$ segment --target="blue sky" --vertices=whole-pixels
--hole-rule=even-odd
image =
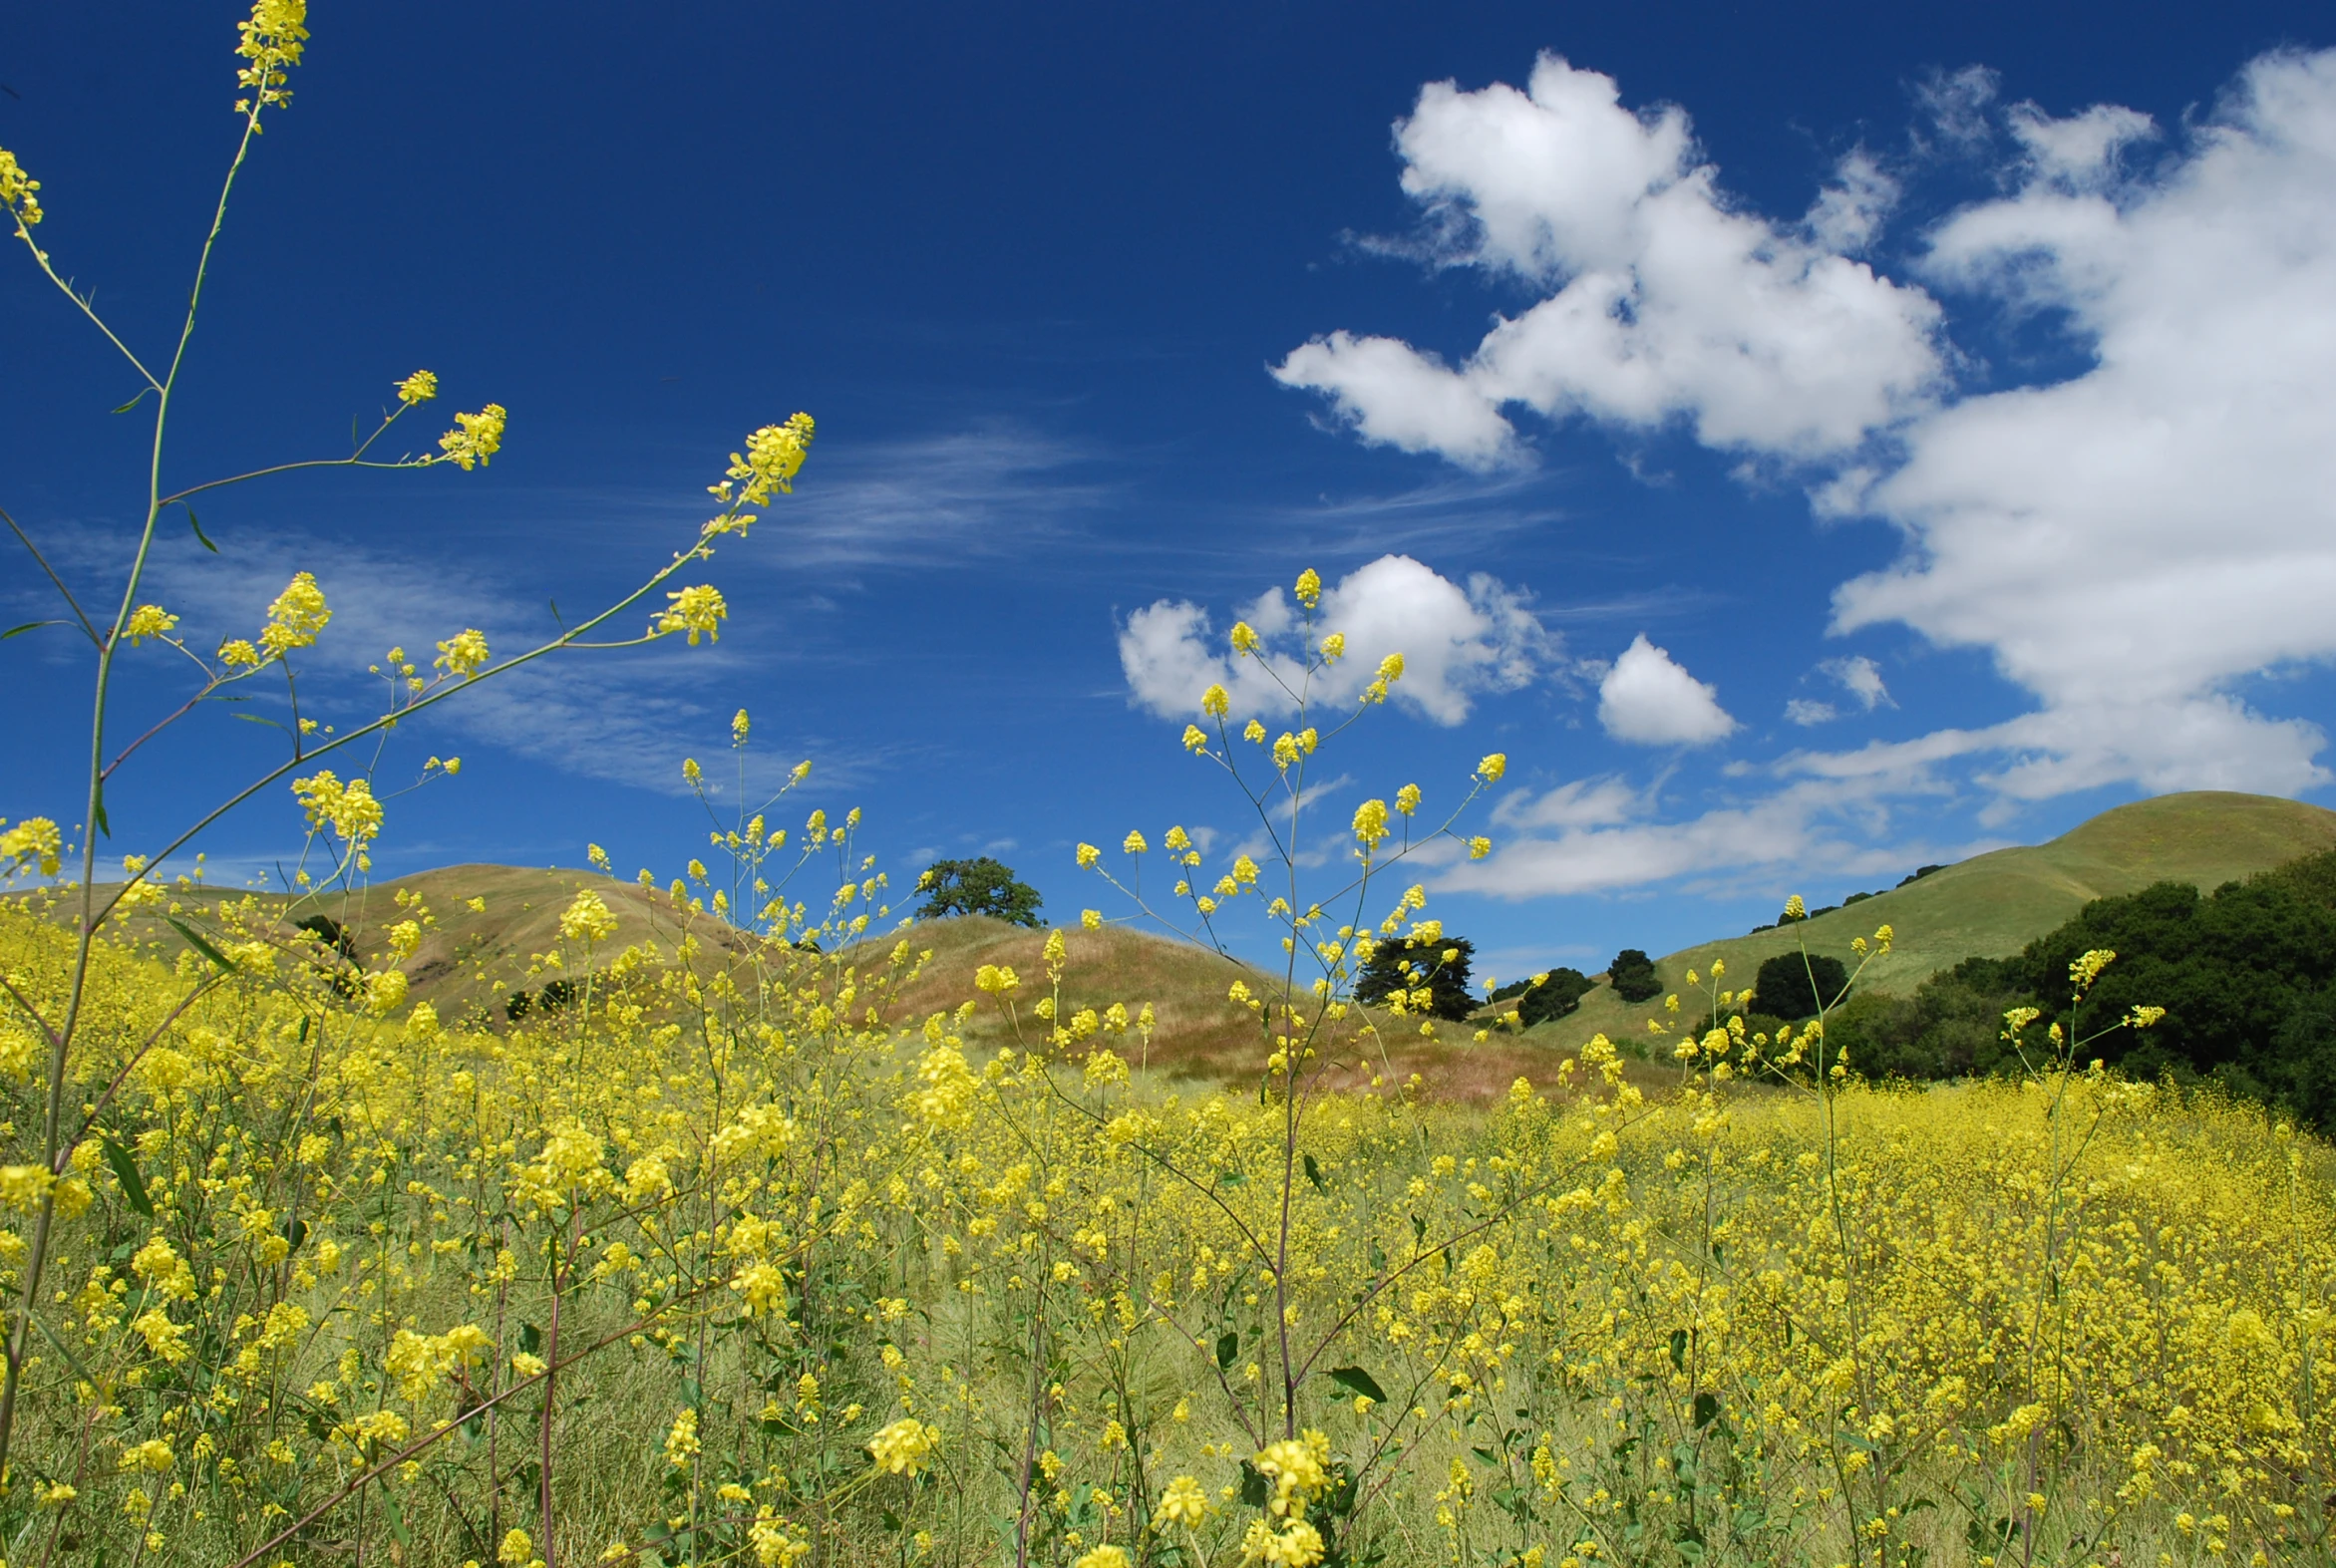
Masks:
[[[153,586],[198,644],[247,632],[293,569],[315,570],[337,610],[306,679],[337,716],[362,712],[366,664],[476,624],[503,651],[637,580],[694,531],[709,483],[747,430],[805,408],[821,427],[797,493],[711,567],[734,612],[720,644],[572,660],[408,727],[382,764],[385,783],[459,752],[464,777],[392,801],[383,872],[470,859],[576,865],[588,840],[667,875],[703,836],[678,762],[717,756],[742,705],[768,767],[815,762],[804,804],[865,807],[865,846],[908,875],[934,854],[998,853],[1066,916],[1099,899],[1071,846],[1179,822],[1243,843],[1240,800],[1176,743],[1231,621],[1310,564],[1347,624],[1405,648],[1418,678],[1331,754],[1323,828],[1406,781],[1449,802],[1483,752],[1506,751],[1511,771],[1476,817],[1496,855],[1427,869],[1443,914],[1503,972],[1685,945],[1992,845],[2048,837],[2107,805],[2172,787],[2254,788],[2326,801],[2336,573],[2336,24],[2310,6],[1612,7],[693,8],[685,30],[637,6],[510,4],[446,22],[422,8],[319,9],[292,105],[260,141],[231,213],[167,467],[180,481],[338,448],[417,365],[440,374],[448,408],[509,407],[508,444],[486,471],[291,476],[225,492],[201,510],[216,556],[167,531]],[[43,241],[134,343],[165,337],[233,137],[232,5],[19,17],[0,63],[0,140],[43,183]],[[21,255],[0,269],[0,502],[106,600],[144,493],[131,380]],[[53,630],[1,643],[0,815],[74,818],[88,659]],[[273,731],[198,714],[112,794],[117,850],[136,850],[272,759]],[[232,876],[297,847],[290,796],[247,807],[204,843]],[[178,676],[141,654],[117,726],[166,711]],[[50,613],[22,559],[0,569],[0,619]]]

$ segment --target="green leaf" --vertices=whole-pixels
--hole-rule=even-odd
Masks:
[[[145,1186],[132,1151],[110,1136],[102,1139],[105,1157],[122,1188],[126,1200],[134,1210],[151,1219],[155,1214],[154,1206]]]
[[[201,528],[198,520],[191,506],[187,504],[185,508],[190,527],[199,543],[211,553],[218,553],[217,547],[207,536]]]
[[[522,1323],[519,1339],[521,1352],[534,1356],[540,1350],[542,1339],[541,1329],[531,1323]]]
[[[63,620],[54,619],[22,624],[0,633],[0,640],[5,640],[26,632],[50,626],[70,624]]]
[[[234,719],[261,724],[280,729],[287,729],[280,722],[260,715],[245,713],[236,713],[229,716]]]
[[[143,388],[129,401],[111,411],[114,415],[123,415],[134,411],[153,388]]]
[[[111,838],[110,826],[103,801],[102,783],[95,793],[94,820],[102,835]]]
[[[403,1515],[403,1510],[397,1499],[385,1491],[382,1496],[381,1503],[385,1516],[389,1521],[392,1533],[401,1547],[411,1547],[412,1535]]]
[[[175,916],[166,916],[167,923],[187,943],[221,971],[232,973],[235,967],[231,961],[194,928]]]
[[[1697,1394],[1694,1402],[1693,1420],[1696,1428],[1701,1429],[1709,1425],[1719,1412],[1721,1404],[1716,1396],[1708,1392]]]
[[[1685,1329],[1674,1330],[1669,1338],[1669,1355],[1676,1371],[1684,1371],[1686,1356],[1689,1344],[1689,1335]]]
[[[1239,1335],[1235,1332],[1227,1332],[1219,1337],[1214,1348],[1215,1359],[1220,1371],[1230,1369],[1238,1355],[1239,1349]]]
[[[1387,1403],[1387,1397],[1380,1385],[1363,1369],[1353,1366],[1332,1369],[1329,1375],[1332,1381],[1354,1393],[1382,1404]]]
[[[1327,1192],[1327,1184],[1314,1155],[1309,1152],[1303,1155],[1303,1164],[1306,1176],[1318,1192]]]

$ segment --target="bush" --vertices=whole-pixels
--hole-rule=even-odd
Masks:
[[[1577,969],[1563,967],[1547,972],[1541,984],[1524,989],[1517,1006],[1520,1021],[1527,1027],[1559,1019],[1577,1011],[1581,997],[1593,988],[1594,983]]]
[[[1663,987],[1654,965],[1645,952],[1637,949],[1624,949],[1619,952],[1608,967],[1608,982],[1623,1001],[1634,1004],[1649,1000],[1661,994]]]
[[[1825,955],[1805,955],[1799,951],[1773,956],[1762,963],[1753,986],[1758,1010],[1792,1021],[1816,1016],[1840,998],[1848,983],[1847,971],[1839,960]]]
[[[1358,1001],[1383,1005],[1399,992],[1406,993],[1409,1011],[1452,1022],[1468,1018],[1479,1006],[1469,985],[1473,943],[1468,939],[1437,936],[1424,940],[1383,943],[1375,949],[1355,981],[1354,994]]]
[[[1041,895],[1032,887],[1016,878],[1012,869],[988,855],[976,858],[940,860],[927,868],[918,881],[927,896],[918,910],[919,918],[934,919],[968,915],[983,915],[1033,929],[1041,925]]]

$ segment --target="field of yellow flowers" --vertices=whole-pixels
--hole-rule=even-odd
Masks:
[[[701,940],[685,898],[664,946],[605,951],[606,905],[579,893],[544,964],[585,978],[580,1005],[504,1033],[399,1008],[260,912],[227,910],[175,963],[100,945],[72,1087],[86,1126],[67,1160],[4,1505],[9,1563],[467,1562],[1049,1563],[2185,1563],[2321,1561],[2330,1492],[2330,1151],[2238,1107],[2092,1075],[1901,1094],[1826,1073],[1762,1090],[1726,1070],[1759,1050],[1727,1032],[1680,1031],[1678,1088],[1642,1094],[1601,1039],[1492,1110],[1440,1105],[1410,1083],[1336,1095],[1260,1058],[1256,1091],[1171,1090],[1144,1071],[1150,1008],[1055,1009],[1097,936],[1051,933],[1042,975],[988,967],[962,1010],[901,1018],[893,1000],[919,973],[918,937],[869,939],[874,877],[834,894],[827,955],[788,941]],[[0,971],[36,1007],[68,988],[72,935],[22,899],[0,912]],[[1284,1053],[1328,1062],[1373,1051],[1365,1019],[1321,1009]],[[13,1023],[0,1032],[20,1162],[38,1043]],[[1272,1036],[1291,1009],[1240,986],[1222,1004]],[[44,1173],[12,1162],[0,1197],[30,1212]],[[392,951],[434,919],[410,903]]]
[[[1399,653],[1359,684],[1326,677],[1347,655],[1311,570],[1296,579],[1299,625],[1230,638],[1284,687],[1291,727],[1272,736],[1211,686],[1182,749],[1237,789],[1270,856],[1211,866],[1182,826],[1077,851],[1119,915],[1181,935],[1215,978],[1172,998],[1124,993],[1102,910],[952,987],[925,971],[935,933],[898,924],[852,812],[787,829],[745,813],[652,899],[657,929],[639,941],[587,884],[519,975],[471,977],[559,995],[517,1023],[438,1013],[409,983],[442,912],[410,893],[368,914],[368,871],[385,822],[381,747],[400,722],[539,657],[721,634],[723,595],[677,575],[737,541],[792,486],[814,434],[808,415],[754,430],[711,490],[717,513],[627,596],[516,656],[451,627],[430,672],[392,648],[377,715],[331,728],[299,713],[299,666],[333,617],[314,575],[296,574],[253,635],[198,649],[144,580],[160,522],[195,494],[297,469],[485,467],[506,434],[501,404],[462,414],[423,456],[368,456],[439,389],[423,370],[354,450],[165,488],[168,416],[233,182],[304,54],[304,0],[257,0],[237,31],[239,135],[172,353],[140,358],[38,242],[41,182],[0,149],[0,202],[31,265],[153,392],[143,530],[110,621],[90,615],[28,531],[8,521],[70,610],[90,655],[95,713],[79,806],[0,825],[0,1568],[584,1564],[1075,1568],[2111,1565],[2330,1563],[2335,1160],[2326,1145],[2236,1105],[2089,1072],[2083,1042],[2007,1017],[2024,1079],[1911,1093],[1863,1085],[1817,1023],[1751,1034],[1717,971],[1670,1001],[1632,1056],[1600,1036],[1564,1056],[1479,1035],[1472,1069],[1417,1015],[1452,950],[1404,861],[1490,853],[1457,824],[1507,766],[1490,755],[1442,815],[1413,783],[1324,820],[1318,756],[1404,677]],[[107,784],[159,732],[263,673],[288,694],[283,754],[220,802],[177,802],[174,824],[108,822]],[[231,808],[268,798],[307,821],[288,900],[222,899],[158,874]],[[184,708],[109,754],[116,665],[145,645],[191,673]],[[1212,1040],[1209,1084],[1156,1071],[1153,1038],[1169,1013]],[[1376,949],[1401,942],[1417,988],[1364,1007],[1353,982]],[[117,832],[151,846],[102,886],[97,841]],[[1531,1063],[1504,1094],[1481,1095],[1489,1063]],[[2069,975],[2078,1000],[2115,955],[2088,953]]]

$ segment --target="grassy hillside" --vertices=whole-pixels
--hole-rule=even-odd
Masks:
[[[1835,955],[1853,965],[1848,943],[1887,922],[1897,935],[1894,949],[1865,970],[1865,986],[1904,995],[1930,975],[1967,957],[2011,955],[2066,920],[2092,899],[2132,892],[2161,880],[2185,881],[2206,889],[2336,845],[2336,811],[2282,798],[2223,791],[2194,791],[2162,796],[2113,808],[2045,844],[2002,849],[1947,867],[1914,883],[1785,929],[1695,944],[1656,961],[1666,989],[1679,989],[1689,968],[1707,973],[1713,958],[1725,959],[1730,989],[1750,984],[1762,960],[1806,942],[1810,951]],[[1601,984],[1567,1017],[1531,1031],[1528,1038],[1571,1042],[1601,1031],[1615,1038],[1641,1037],[1655,1004],[1627,1004]]]

